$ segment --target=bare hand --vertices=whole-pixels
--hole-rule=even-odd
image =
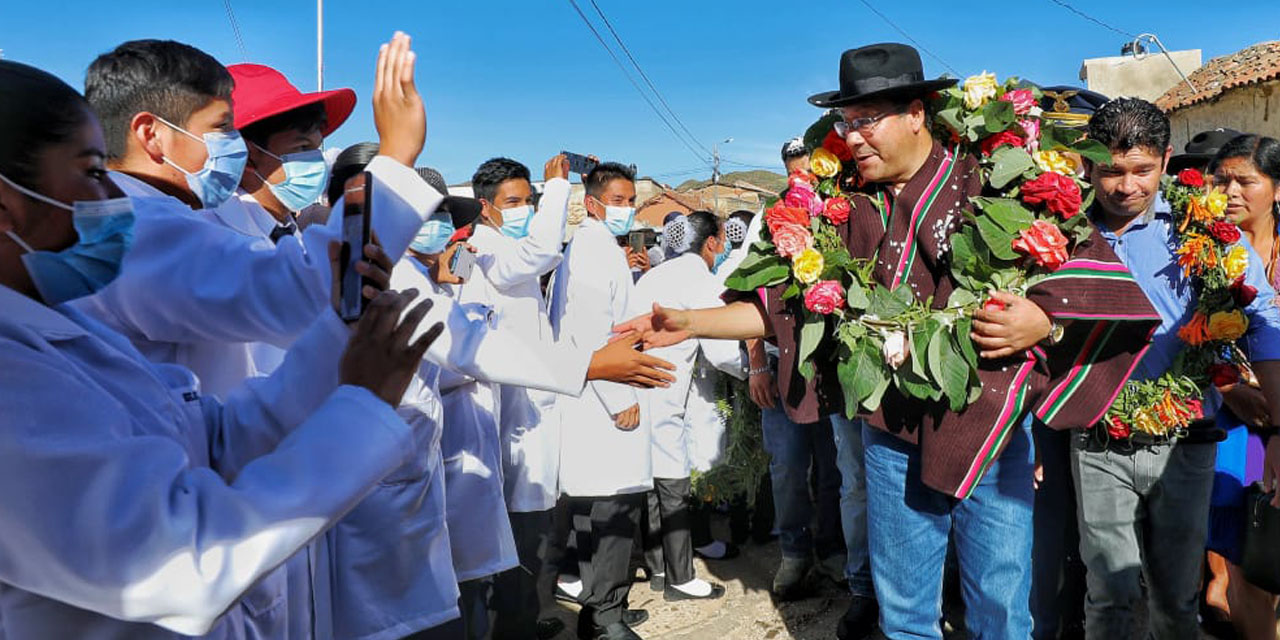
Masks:
[[[662,369],[674,371],[675,366],[664,360],[642,353],[634,348],[640,339],[639,334],[632,333],[613,341],[594,352],[587,373],[587,380],[607,380],[642,388],[660,387],[667,388],[676,378]]]
[[[1004,305],[1005,309],[999,309],[993,304],[975,311],[971,337],[979,348],[981,357],[991,359],[1001,358],[1025,351],[1050,335],[1052,327],[1052,321],[1039,306],[1025,298],[1001,291],[990,293],[990,299]]]
[[[476,252],[475,248],[465,242],[459,242],[453,244],[435,258],[434,264],[430,265],[429,271],[433,280],[439,284],[465,284],[465,279],[454,274],[450,269],[450,265],[455,254],[461,250]]]
[[[548,160],[544,167],[544,180],[548,181],[554,178],[559,178],[568,179],[570,171],[570,162],[564,154],[559,154]]]
[[[410,48],[410,37],[397,30],[390,43],[383,44],[379,51],[373,97],[374,120],[379,136],[379,154],[392,158],[412,169],[424,145],[426,131],[426,118],[423,103],[414,83],[414,64],[417,56]]]
[[[642,272],[647,272],[651,266],[647,252],[643,251],[633,251],[629,245],[626,250],[628,266],[633,269],[638,269]]]
[[[613,417],[615,420],[615,426],[619,429],[625,431],[632,431],[639,425],[640,411],[640,405],[636,404]]]
[[[667,309],[654,302],[652,313],[639,316],[613,327],[614,334],[622,334],[633,332],[639,334],[645,349],[674,345],[692,337],[689,312],[675,309]]]
[[[1243,423],[1256,427],[1265,427],[1272,424],[1266,398],[1261,390],[1244,383],[1238,383],[1224,390],[1220,389],[1224,403]]]
[[[341,361],[339,373],[340,384],[364,387],[392,406],[398,406],[427,349],[444,330],[443,323],[437,323],[410,345],[410,338],[433,304],[429,299],[419,304],[400,320],[401,313],[418,294],[416,290],[409,290],[402,293],[387,291],[381,293],[371,302],[358,322]]]
[[[778,393],[775,379],[771,372],[765,371],[749,376],[749,395],[753,403],[763,410],[776,408],[776,398]]]

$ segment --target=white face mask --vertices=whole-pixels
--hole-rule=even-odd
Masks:
[[[606,228],[615,236],[621,236],[629,233],[633,225],[636,212],[635,206],[615,206],[607,205],[597,198],[597,202],[601,204],[605,210],[605,215],[603,221]]]

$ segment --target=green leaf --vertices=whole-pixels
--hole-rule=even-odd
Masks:
[[[1077,141],[1068,145],[1069,149],[1079,154],[1084,158],[1096,163],[1107,165],[1111,164],[1113,159],[1110,151],[1107,146],[1095,140],[1091,140],[1086,138]]]
[[[807,314],[801,330],[797,356],[798,361],[810,366],[801,366],[800,370],[805,379],[812,379],[814,370],[810,361],[810,357],[816,350],[821,342],[826,330],[825,317],[817,314]]]
[[[990,186],[997,189],[1002,189],[1029,169],[1034,168],[1034,161],[1028,152],[1021,148],[1017,148],[1006,145],[997,150],[992,156],[994,163],[989,179]]]
[[[1008,129],[1014,122],[1016,118],[1013,103],[999,100],[992,100],[984,106],[981,113],[984,121],[983,127],[989,135]]]
[[[869,304],[867,308],[867,313],[886,319],[895,317],[908,310],[910,306],[892,292],[883,287],[874,287],[871,292]]]
[[[952,335],[958,352],[960,353],[970,369],[976,370],[978,363],[978,357],[974,343],[970,335],[972,328],[972,318],[968,316],[964,316],[956,322]]]
[[[786,289],[782,295],[782,299],[786,300],[798,296],[801,292],[798,283],[792,282]]]
[[[786,265],[776,265],[745,275],[738,270],[726,280],[725,284],[727,288],[739,291],[753,291],[761,287],[773,286],[784,281],[790,275],[790,268]]]
[[[837,368],[837,375],[843,389],[847,406],[860,406],[877,391],[875,390],[882,385],[886,387],[889,381],[880,347],[873,339],[858,340],[852,347],[850,355]],[[876,407],[866,407],[870,410]]]
[[[846,303],[852,309],[864,311],[868,308],[870,301],[866,290],[860,284],[855,282],[846,289]]]
[[[1018,201],[1008,198],[974,198],[975,204],[981,208],[983,213],[1003,229],[1011,234],[1016,234],[1020,231],[1029,227],[1035,219],[1034,213],[1022,206]]]
[[[941,396],[941,390],[930,381],[914,374],[910,367],[900,367],[895,373],[898,388],[909,396],[922,400],[938,400]]]
[[[965,126],[960,117],[960,107],[944,108],[936,113],[936,118],[948,128],[953,131],[959,134],[963,134],[965,130]]]
[[[1009,261],[1017,259],[1019,254],[1011,247],[1015,236],[1003,229],[989,217],[980,215],[977,219],[977,225],[981,236],[986,246],[996,258]]]
[[[940,327],[940,322],[930,317],[925,322],[913,327],[911,335],[911,350],[912,372],[926,380],[930,380],[929,346],[931,339]]]
[[[772,249],[767,253],[752,249],[738,266],[738,271],[749,272],[753,272],[777,264],[782,264],[781,259]]]
[[[976,304],[978,300],[976,295],[970,289],[955,289],[949,297],[947,303],[947,308],[964,308]]]
[[[935,378],[940,384],[952,411],[959,411],[967,405],[968,387],[971,371],[968,363],[963,355],[957,352],[954,345],[955,340],[950,331],[944,331],[930,343],[931,350],[937,347],[937,361],[938,369],[935,373]],[[934,361],[931,352],[931,365]]]

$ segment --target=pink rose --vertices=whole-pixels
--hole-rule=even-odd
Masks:
[[[804,296],[804,303],[807,310],[824,315],[829,314],[843,306],[845,302],[843,288],[839,282],[834,280],[823,280],[815,283],[806,290]]]
[[[1040,121],[1035,119],[1023,119],[1018,122],[1026,135],[1026,140],[1025,147],[1028,151],[1033,152],[1038,151],[1040,146],[1039,142],[1040,130]]]
[[[804,180],[793,178],[790,182],[789,189],[784,200],[784,204],[789,207],[805,209],[812,215],[818,215],[822,213],[822,202],[811,184]]]
[[[788,258],[798,255],[813,246],[813,238],[808,229],[798,224],[784,223],[774,230],[772,239],[779,255]]]
[[[1036,104],[1036,101],[1031,90],[1027,89],[1014,89],[1006,92],[1000,99],[1000,100],[1012,103],[1014,107],[1014,113],[1019,116],[1028,114]]]
[[[1057,270],[1068,258],[1067,246],[1068,241],[1057,226],[1044,220],[1035,220],[1030,228],[1020,231],[1020,237],[1012,241],[1012,248],[1029,256],[1039,265],[1050,271]]]

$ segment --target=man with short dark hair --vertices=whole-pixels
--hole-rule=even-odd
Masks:
[[[1216,389],[1207,389],[1203,403],[1205,422],[1194,422],[1183,439],[1138,433],[1125,440],[1115,440],[1101,424],[1079,434],[1072,443],[1072,468],[1077,496],[1082,555],[1087,568],[1086,633],[1089,638],[1124,638],[1133,636],[1134,613],[1143,593],[1140,574],[1145,576],[1150,637],[1199,639],[1197,598],[1216,454],[1214,439],[1206,433],[1222,400]],[[1105,104],[1089,121],[1088,135],[1111,150],[1111,164],[1086,163],[1097,198],[1088,214],[1159,312],[1162,320],[1151,345],[1133,372],[1133,380],[1154,381],[1171,369],[1186,345],[1177,334],[1190,320],[1198,302],[1192,283],[1180,267],[1175,250],[1181,245],[1168,204],[1158,194],[1171,152],[1169,119],[1150,102],[1123,97]],[[1244,281],[1259,293],[1244,310],[1249,328],[1240,342],[1246,348],[1273,415],[1280,415],[1280,312],[1271,302],[1273,295],[1260,260],[1247,242],[1240,242],[1250,257]]]

